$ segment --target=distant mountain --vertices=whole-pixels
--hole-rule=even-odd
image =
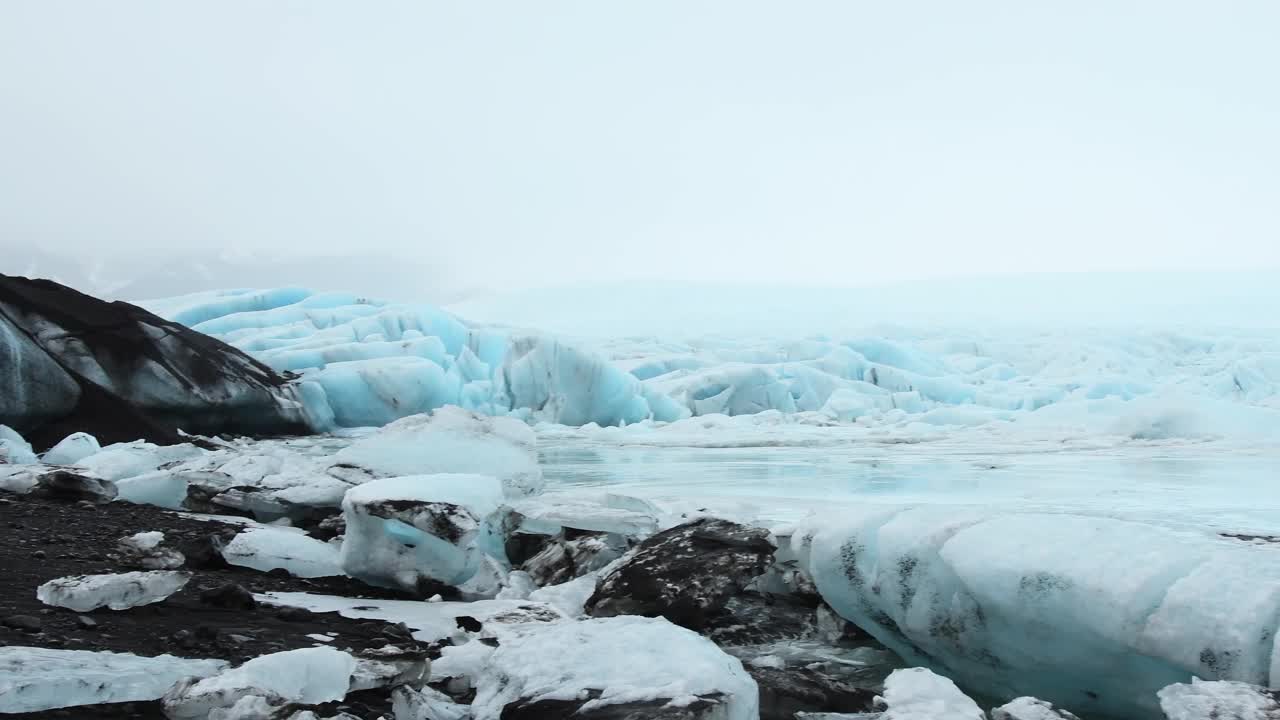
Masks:
[[[460,299],[464,294],[450,281],[444,268],[396,256],[382,255],[315,256],[303,257],[269,253],[185,252],[166,254],[106,250],[84,255],[65,254],[34,247],[0,246],[0,273],[52,280],[104,299],[141,300],[173,296],[205,290],[232,288],[264,288],[297,285],[322,290],[349,291],[398,301],[444,303]]]

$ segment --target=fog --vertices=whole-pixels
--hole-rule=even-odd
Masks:
[[[1014,3],[697,2],[223,2],[8,0],[0,4],[0,212],[1,271],[61,275],[93,290],[130,296],[207,286],[305,282],[443,301],[512,289],[656,282],[833,287],[925,282],[940,277],[1091,271],[1224,271],[1280,268],[1280,95],[1274,91],[1280,6],[1271,2]]]

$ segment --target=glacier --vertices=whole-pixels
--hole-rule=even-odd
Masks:
[[[1140,440],[1280,439],[1280,341],[1264,330],[1143,331],[1095,329],[994,332],[884,329],[845,336],[702,338],[676,342],[654,338],[571,338],[468,321],[436,306],[387,302],[350,294],[284,288],[209,292],[143,303],[151,311],[227,342],[277,371],[297,374],[295,398],[316,430],[383,425],[450,404],[489,415],[510,415],[531,422],[591,429],[638,425],[659,431],[701,418],[737,417],[776,412],[799,424],[848,426],[914,439],[951,431],[1016,433],[1021,436],[1100,437]]]
[[[320,293],[297,288],[260,291],[219,291],[144,303],[153,312],[231,344],[279,372],[299,373],[298,394],[309,423],[318,430],[380,425],[451,404],[489,414],[509,414],[557,423],[614,425],[651,419],[672,420],[687,414],[667,397],[649,391],[632,375],[607,362],[603,357],[541,334],[471,325],[439,308],[425,305],[399,305],[343,293]]]

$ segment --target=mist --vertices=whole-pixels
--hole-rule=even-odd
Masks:
[[[1213,9],[1191,2],[1052,5],[929,2],[897,5],[816,1],[785,9],[768,2],[528,3],[134,2],[7,2],[0,6],[0,233],[3,272],[59,274],[93,290],[132,298],[173,292],[172,284],[138,278],[158,272],[186,289],[297,283],[438,302],[524,289],[655,283],[849,287],[1037,273],[1228,272],[1280,268],[1280,138],[1280,97],[1271,90],[1280,53],[1272,38],[1280,6],[1249,1]]]

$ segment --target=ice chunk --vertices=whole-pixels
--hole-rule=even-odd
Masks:
[[[261,708],[277,709],[289,704],[313,705],[340,700],[346,696],[358,662],[350,654],[327,647],[315,647],[271,654],[252,659],[240,666],[200,680],[179,683],[163,696],[164,713],[172,720],[203,720],[216,710],[232,708],[242,702]]]
[[[476,720],[494,720],[517,709],[554,701],[565,702],[564,716],[604,707],[647,703],[687,705],[700,701],[719,707],[725,720],[754,720],[758,715],[758,687],[738,661],[701,636],[660,619],[621,617],[577,622],[514,626],[508,630],[473,680],[477,693],[472,708]]]
[[[893,671],[886,680],[882,699],[887,708],[880,720],[986,720],[986,715],[973,700],[960,691],[950,679],[937,675],[924,668],[907,668]]]
[[[110,480],[121,480],[154,471],[169,463],[201,457],[206,451],[191,444],[182,444],[162,447],[142,441],[112,444],[93,454],[79,460],[74,464],[97,476]]]
[[[611,533],[632,537],[646,537],[656,532],[658,525],[657,511],[651,506],[641,509],[623,500],[610,500],[618,496],[607,495],[602,497],[562,494],[531,498],[510,502],[510,508],[525,519],[524,524],[529,531],[544,531],[555,532],[562,528]]]
[[[185,562],[185,558],[181,552],[164,545],[166,536],[160,531],[152,531],[137,534],[118,540],[116,557],[124,564],[150,570],[171,570],[181,567]]]
[[[494,599],[526,600],[538,587],[528,573],[521,571],[514,571],[508,574],[504,585]]]
[[[540,588],[530,593],[529,600],[548,603],[569,617],[576,618],[586,617],[585,606],[595,590],[601,572],[597,571],[557,585],[551,585]]]
[[[72,465],[100,451],[99,443],[94,436],[81,432],[70,434],[43,455],[42,462],[52,465]]]
[[[1042,700],[1028,697],[1021,697],[992,710],[991,716],[992,720],[1080,720],[1077,716],[1065,710],[1055,709],[1052,704]]]
[[[1167,720],[1280,720],[1280,692],[1249,684],[1229,681],[1204,681],[1193,678],[1189,684],[1174,684],[1159,691],[1158,695],[1161,707]]]
[[[343,616],[356,619],[377,619],[395,623],[403,623],[413,630],[413,637],[421,642],[432,643],[450,637],[458,631],[457,618],[466,616],[480,622],[487,627],[526,622],[559,622],[567,617],[548,604],[533,601],[497,600],[481,600],[472,602],[381,600],[374,600],[291,592],[274,592],[255,596],[263,602],[304,608],[316,612],[337,612]]]
[[[72,576],[55,579],[43,584],[37,588],[37,597],[46,604],[70,609],[79,612],[85,612],[105,606],[113,610],[121,610],[162,601],[182,588],[191,578],[191,573],[175,571],[126,572],[128,573]]]
[[[526,424],[513,418],[487,418],[459,407],[443,407],[428,415],[417,415],[400,419],[337,453],[334,459],[336,463],[354,465],[371,470],[379,477],[449,473],[483,474],[499,478],[508,496],[535,494],[544,484],[539,466],[534,433]]]
[[[116,480],[117,499],[137,504],[146,504],[173,509],[181,509],[187,497],[188,483],[183,473],[161,470]]]
[[[457,704],[449,697],[429,687],[418,690],[403,685],[392,692],[392,707],[395,720],[471,720],[471,710],[469,706]]]
[[[118,653],[10,646],[0,648],[0,714],[34,712],[71,706],[153,700],[161,697],[175,683],[185,677],[207,677],[224,669],[227,664],[220,660],[183,659],[171,656],[147,657]]]
[[[822,596],[836,610],[908,660],[942,669],[967,685],[997,696],[1034,696],[1078,712],[1134,717],[1153,713],[1157,690],[1192,675],[1265,684],[1272,680],[1270,661],[1280,607],[1280,553],[1273,548],[1229,543],[1216,536],[1108,518],[1063,514],[1002,512],[941,506],[908,508],[871,506],[846,510],[838,520],[818,521],[808,550],[801,531],[794,537]]]
[[[484,475],[440,474],[374,480],[349,490],[342,504],[347,531],[341,553],[341,565],[348,574],[371,583],[414,590],[424,578],[453,585],[465,582],[478,572],[484,553],[501,554],[496,513],[503,500],[502,487],[497,479]]]
[[[0,490],[19,494],[29,492],[38,484],[40,477],[48,471],[46,467],[38,465],[15,465],[0,463]]]
[[[265,572],[283,568],[296,577],[309,578],[343,575],[338,548],[292,529],[268,527],[257,527],[240,532],[222,548],[221,553],[228,563]]]
[[[628,548],[628,543],[621,536],[604,534],[593,534],[577,537],[572,540],[559,537],[547,543],[541,551],[524,562],[521,567],[537,585],[553,585],[569,581],[588,573],[599,570],[622,557]]]
[[[19,433],[5,425],[0,424],[0,464],[33,464],[38,462],[38,458],[33,451],[31,446]]]

